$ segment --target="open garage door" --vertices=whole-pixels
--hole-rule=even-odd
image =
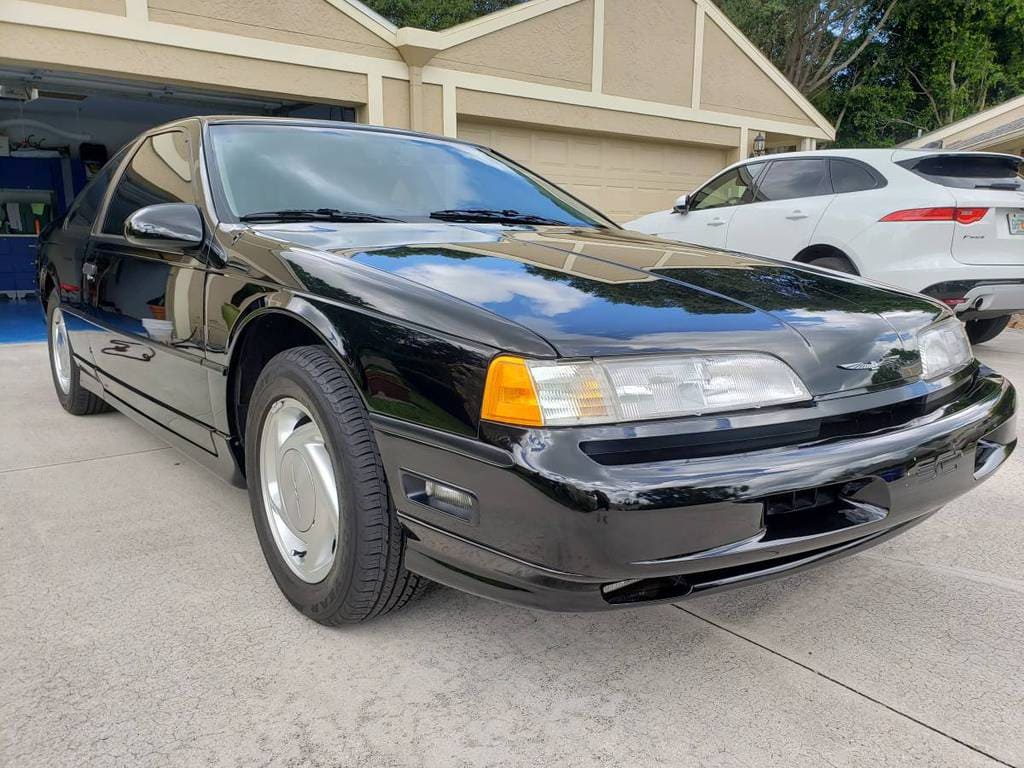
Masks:
[[[591,134],[460,121],[458,132],[460,138],[492,147],[562,186],[617,221],[624,222],[648,213],[669,208],[680,194],[692,191],[702,182],[728,164],[726,150],[650,140],[627,139]]]
[[[210,114],[272,115],[355,121],[356,113],[352,106],[307,103],[240,92],[222,92],[188,88],[172,84],[108,79],[81,73],[47,70],[0,69],[0,294],[19,296],[35,291],[34,263],[37,234],[67,209],[76,194],[109,157],[138,134],[157,125],[188,116]]]

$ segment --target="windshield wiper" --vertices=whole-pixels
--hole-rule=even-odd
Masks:
[[[996,182],[981,184],[975,184],[974,189],[988,189],[1009,190],[1013,191],[1020,190],[1021,186],[1017,183],[1012,181],[1006,182]]]
[[[465,222],[501,223],[535,225],[570,226],[567,222],[526,213],[510,209],[503,210],[493,209],[447,209],[431,212],[430,218],[444,221]]]
[[[322,221],[360,223],[395,222],[402,220],[363,212],[347,211],[330,208],[321,208],[317,209],[287,209],[274,211],[254,212],[239,217],[240,222],[312,221]]]

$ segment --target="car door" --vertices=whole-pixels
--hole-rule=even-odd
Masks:
[[[754,182],[764,166],[764,162],[755,162],[730,169],[711,180],[690,196],[686,211],[672,214],[664,226],[664,231],[654,233],[660,236],[704,246],[724,248],[730,222],[736,210],[752,201]]]
[[[803,157],[772,160],[762,176],[758,179],[752,202],[738,209],[730,222],[726,243],[729,250],[788,260],[792,259],[810,243],[811,236],[825,211],[835,198],[830,180],[827,157]]]
[[[207,449],[211,448],[208,426],[212,420],[210,395],[204,357],[205,349],[203,305],[206,265],[203,254],[156,246],[131,244],[124,236],[125,219],[141,208],[160,203],[197,202],[192,140],[183,130],[173,130],[149,136],[140,142],[111,193],[99,228],[93,235],[83,268],[83,283],[87,292],[84,310],[94,327],[90,334],[93,361],[108,392],[148,418]]]

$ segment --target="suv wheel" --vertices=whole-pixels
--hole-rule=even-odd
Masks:
[[[1010,315],[984,319],[972,320],[965,321],[965,328],[968,336],[972,344],[981,344],[990,341],[998,336],[1008,325],[1011,319]]]
[[[807,263],[814,266],[852,275],[858,274],[852,263],[843,256],[823,256],[808,261]]]
[[[248,411],[245,442],[246,465],[251,506],[261,548],[280,589],[298,610],[322,624],[333,625],[363,621],[404,606],[426,582],[403,568],[404,535],[390,500],[379,454],[362,400],[346,373],[323,346],[305,346],[281,352],[266,365],[256,383]]]
[[[50,295],[47,304],[48,342],[49,358],[53,382],[58,399],[64,409],[74,415],[90,415],[111,410],[110,406],[93,393],[81,386],[79,368],[75,361],[64,315],[60,307],[59,295],[55,289]]]

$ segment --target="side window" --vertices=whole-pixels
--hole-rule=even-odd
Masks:
[[[752,201],[753,189],[753,183],[764,163],[754,163],[749,165],[742,166],[726,173],[713,180],[695,193],[690,205],[690,210],[705,210],[719,207],[745,204]]]
[[[845,193],[869,190],[878,187],[877,178],[864,165],[846,160],[833,158],[829,160],[832,185],[835,193]]]
[[[805,159],[781,160],[773,162],[758,186],[757,201],[771,201],[830,194],[832,191],[826,158],[820,159]]]
[[[164,203],[184,202],[195,203],[195,198],[192,186],[191,157],[186,135],[178,130],[149,137],[140,146],[122,175],[110,200],[102,229],[105,234],[122,235],[126,219],[136,211],[146,206]]]
[[[91,230],[115,170],[120,164],[126,150],[124,148],[108,161],[77,197],[68,212],[65,225],[65,229],[73,231]]]

